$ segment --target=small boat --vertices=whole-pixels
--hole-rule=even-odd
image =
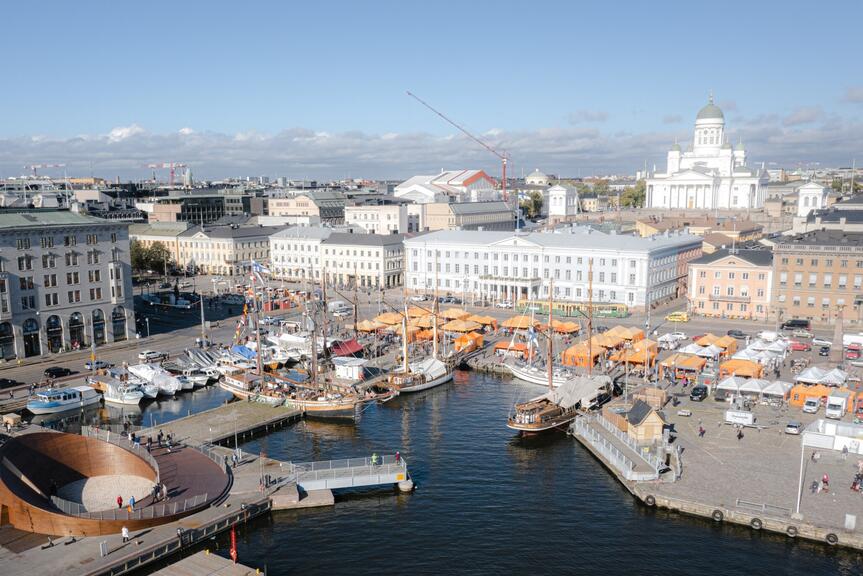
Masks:
[[[226,373],[220,381],[218,386],[223,389],[230,392],[237,398],[243,400],[252,400],[264,403],[273,406],[280,406],[285,404],[285,396],[281,394],[267,392],[264,377],[253,373],[241,370],[237,370],[231,373]]]
[[[159,393],[159,388],[156,384],[149,383],[131,373],[125,368],[112,367],[105,372],[105,376],[131,386],[135,387],[142,392],[144,398],[149,399],[155,399]],[[88,379],[89,384],[98,390],[104,393],[105,389],[101,375],[96,376]]]
[[[507,427],[525,433],[535,433],[566,426],[581,413],[596,408],[611,396],[612,382],[610,377],[603,375],[599,376],[577,376],[558,387],[528,401],[515,405],[515,413],[507,420]]]
[[[138,405],[144,397],[144,393],[141,391],[140,387],[134,384],[119,381],[119,379],[112,382],[105,382],[106,386],[103,396],[106,402],[127,405]]]
[[[515,359],[504,362],[504,365],[515,378],[528,383],[546,386],[548,381],[547,368],[538,366]],[[565,368],[557,366],[552,366],[552,385],[556,388],[572,378],[575,374]]]
[[[128,371],[139,378],[148,383],[157,386],[159,390],[159,394],[164,395],[172,396],[182,389],[183,384],[175,377],[157,365],[151,364],[140,364],[127,367]]]
[[[52,388],[36,393],[35,397],[27,402],[26,408],[32,413],[38,415],[56,413],[79,408],[98,403],[100,399],[99,393],[93,388],[89,386],[75,386],[66,388]]]
[[[389,385],[400,394],[424,391],[451,381],[454,374],[453,365],[438,358],[437,309],[437,298],[435,298],[433,333],[433,350],[432,355],[420,361],[409,363],[408,358],[407,333],[407,304],[402,318],[402,352],[403,364],[401,368],[396,370],[389,375],[388,380]]]

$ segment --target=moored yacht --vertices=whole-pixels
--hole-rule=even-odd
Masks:
[[[98,403],[100,399],[99,393],[93,388],[89,386],[75,386],[66,388],[52,388],[36,393],[34,397],[28,401],[26,406],[27,410],[36,415],[56,413],[79,408]]]

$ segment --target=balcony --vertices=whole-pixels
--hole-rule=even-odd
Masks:
[[[712,294],[708,297],[710,301],[719,301],[741,303],[751,303],[751,297],[747,295],[748,296],[739,296],[717,295]]]

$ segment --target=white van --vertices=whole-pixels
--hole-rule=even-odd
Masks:
[[[820,405],[820,400],[817,398],[807,398],[803,404],[802,411],[806,413],[814,414],[818,412]]]
[[[828,397],[825,410],[825,416],[828,418],[837,419],[841,419],[847,410],[850,399],[850,393],[843,391],[837,391],[832,393]]]

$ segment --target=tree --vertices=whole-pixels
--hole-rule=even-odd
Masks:
[[[625,189],[621,195],[620,202],[622,206],[629,207],[643,207],[646,199],[646,185],[644,180],[639,180],[635,186]]]
[[[131,264],[133,271],[140,273],[144,273],[151,270],[156,271],[161,271],[165,268],[166,264],[171,265],[171,256],[170,252],[164,244],[160,242],[156,242],[152,245],[147,247],[137,240],[132,240],[130,244],[130,250]]]
[[[155,242],[150,248],[148,252],[149,269],[159,271],[163,271],[172,264],[171,254],[167,247],[161,242]]]
[[[543,203],[544,202],[542,192],[535,190],[530,192],[528,197],[521,201],[520,206],[524,215],[528,218],[535,218],[541,214]]]
[[[132,270],[138,272],[147,270],[147,263],[148,249],[142,245],[140,241],[133,239],[130,243],[130,257]]]

